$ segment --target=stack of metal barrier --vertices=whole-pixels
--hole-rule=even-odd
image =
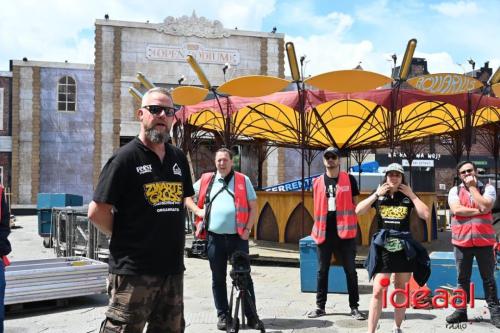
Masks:
[[[106,235],[101,232],[88,220],[89,240],[89,248],[90,258],[98,260],[108,262],[109,256],[109,249],[110,237]]]
[[[106,280],[108,272],[108,265],[102,262],[82,257],[70,257],[66,258],[60,258],[20,261],[14,261],[6,269],[5,274],[6,278],[5,305],[14,304],[45,300],[57,299],[105,293],[106,291]]]
[[[87,209],[86,205],[81,207],[56,207],[52,209],[53,232],[54,246],[55,251],[58,257],[75,256],[84,256],[91,259],[95,259],[103,261],[107,261],[109,257],[109,237],[101,233],[90,221],[87,217]]]

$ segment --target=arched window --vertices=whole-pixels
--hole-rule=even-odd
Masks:
[[[68,76],[64,76],[59,80],[58,85],[58,111],[76,111],[76,82],[72,77]]]

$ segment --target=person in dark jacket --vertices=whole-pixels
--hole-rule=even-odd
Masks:
[[[381,249],[385,247],[391,238],[398,238],[403,244],[403,249],[407,258],[414,260],[415,265],[413,272],[413,277],[419,286],[424,286],[430,276],[430,259],[427,250],[417,241],[413,239],[411,232],[405,231],[400,231],[392,229],[382,229],[374,234],[367,259],[365,263],[365,267],[368,271],[369,279],[372,279],[376,272],[377,264],[381,259],[379,255],[381,253]]]
[[[5,289],[6,285],[5,280],[5,267],[8,263],[7,256],[11,251],[11,246],[7,236],[10,234],[10,213],[8,205],[5,196],[4,192],[4,188],[0,185],[0,228],[0,256],[2,257],[0,261],[0,332],[3,332],[4,310],[4,305]]]
[[[381,282],[390,278],[394,273],[394,287],[403,289],[410,279],[412,274],[416,269],[418,263],[429,267],[428,255],[426,264],[426,255],[416,255],[423,249],[415,245],[410,233],[410,218],[412,210],[415,209],[419,217],[425,220],[429,219],[429,209],[415,194],[410,186],[406,185],[403,166],[394,162],[387,167],[383,183],[378,187],[376,191],[359,203],[356,207],[356,214],[361,215],[367,213],[371,207],[376,208],[376,215],[378,226],[378,232],[374,235],[370,251],[370,255],[367,259],[368,268],[372,268],[369,276],[373,277],[373,293],[369,308],[368,327],[368,332],[375,333],[382,308],[382,299],[384,287]],[[405,308],[394,308],[394,318],[395,326],[392,332],[397,333],[402,332],[400,327],[405,316]],[[397,294],[396,301],[402,303],[401,295]]]

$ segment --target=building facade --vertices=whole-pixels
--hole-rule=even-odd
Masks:
[[[11,176],[12,202],[20,204],[35,204],[38,192],[69,193],[83,195],[84,200],[89,200],[92,192],[92,178],[93,170],[92,157],[94,142],[94,89],[93,82],[94,70],[93,65],[29,61],[11,61],[12,83],[12,162]]]
[[[210,21],[203,17],[198,17],[194,14],[178,18],[168,17],[160,24],[102,20],[96,20],[95,43],[95,146],[93,158],[94,166],[94,182],[97,181],[100,170],[112,153],[120,145],[120,139],[137,135],[139,127],[134,114],[139,105],[128,92],[129,86],[144,91],[135,75],[140,72],[154,84],[159,86],[174,87],[180,83],[188,85],[200,85],[196,75],[185,60],[188,53],[194,56],[213,86],[217,86],[232,78],[247,75],[266,75],[284,77],[284,34],[244,31],[236,29],[225,29],[219,21]],[[227,64],[227,69],[222,71]]]
[[[10,178],[12,145],[11,128],[10,118],[11,116],[11,98],[10,100],[12,81],[12,72],[0,72],[0,184],[1,184],[10,191],[11,177]]]

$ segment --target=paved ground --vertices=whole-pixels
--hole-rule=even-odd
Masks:
[[[268,332],[366,332],[366,321],[360,322],[347,317],[348,308],[347,295],[337,294],[329,294],[327,309],[328,315],[319,319],[305,319],[305,314],[314,307],[315,294],[300,292],[300,268],[257,266],[251,268],[256,290],[258,311]],[[7,314],[5,325],[6,333],[59,332],[85,333],[96,332],[103,318],[108,300],[106,294],[72,299],[65,307],[48,306],[44,308],[37,304],[18,314]],[[186,258],[185,293],[185,313],[187,326],[186,331],[191,333],[208,332],[220,332],[215,329],[216,319],[211,292],[211,279],[207,261],[193,258]],[[19,216],[16,224],[21,228],[13,230],[10,239],[13,245],[11,260],[37,259],[54,257],[52,250],[43,248],[41,239],[37,234],[37,226],[36,217],[27,217]],[[405,333],[414,332],[446,332],[460,330],[445,327],[444,318],[451,310],[410,310],[402,327]],[[488,322],[489,314],[485,313],[484,302],[478,300],[474,311],[469,314],[478,317],[483,315],[484,319],[467,325],[466,332],[492,332],[497,330]],[[371,289],[365,269],[358,269],[361,293],[360,310],[367,310]],[[388,309],[383,312],[379,332],[390,332],[392,325],[392,310]],[[293,247],[278,249],[267,246],[260,254],[273,255],[277,253],[293,253]],[[251,253],[259,252],[258,248],[252,247]]]

